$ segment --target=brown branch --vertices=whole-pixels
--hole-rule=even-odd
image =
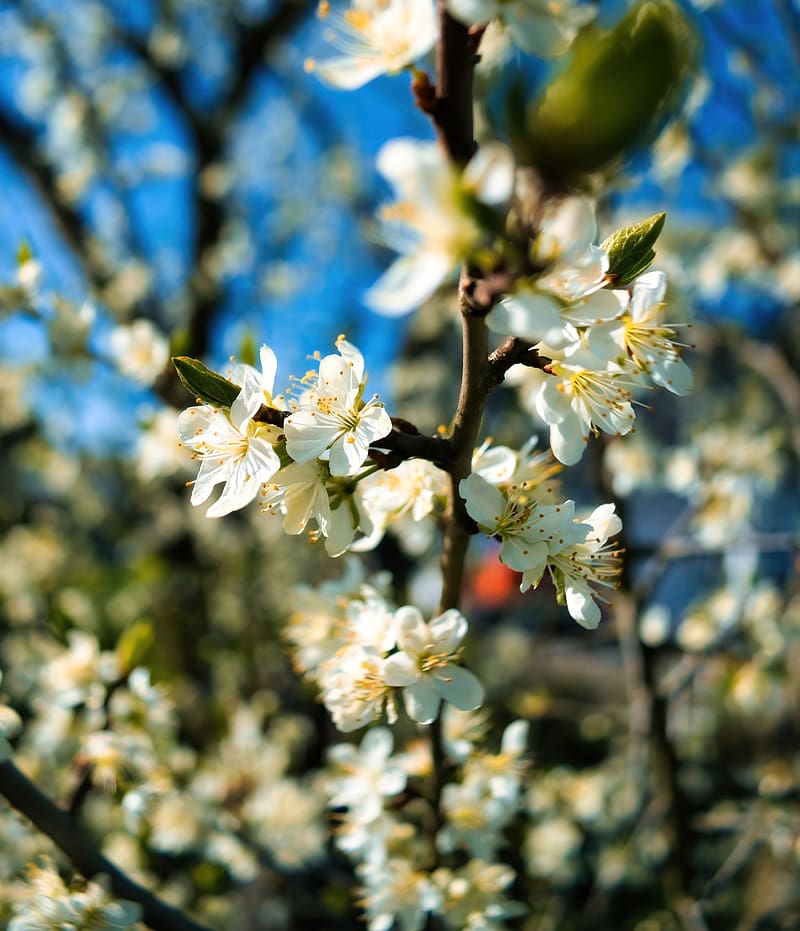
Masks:
[[[495,387],[502,383],[508,370],[515,365],[520,364],[524,366],[535,368],[542,368],[551,361],[546,357],[540,356],[538,351],[531,343],[516,337],[509,337],[491,353],[488,359],[490,386]]]
[[[138,903],[142,908],[144,923],[157,931],[210,931],[206,927],[195,922],[183,913],[161,901],[146,889],[136,883],[100,853],[94,841],[81,825],[68,813],[56,805],[45,795],[10,761],[0,763],[0,793],[63,851],[77,870],[88,879],[104,874],[109,878],[111,891],[117,898]]]
[[[483,316],[472,314],[467,303],[462,301],[462,380],[451,440],[452,454],[449,471],[451,485],[449,510],[446,518],[441,565],[443,583],[440,610],[459,607],[466,552],[470,536],[477,528],[469,515],[459,492],[459,482],[470,474],[474,450],[476,445],[491,382],[488,355],[488,330]]]
[[[452,458],[452,449],[450,441],[444,437],[423,435],[413,424],[400,418],[392,418],[393,430],[386,436],[373,442],[370,446],[371,457],[385,469],[395,468],[403,461],[414,458],[427,460],[446,470]],[[256,421],[282,427],[291,412],[270,407],[263,405],[252,418]],[[380,451],[387,451],[390,455],[381,457]]]
[[[61,195],[57,185],[55,172],[38,150],[35,133],[18,122],[10,120],[0,109],[0,135],[17,168],[28,180],[37,192],[42,203],[49,212],[61,237],[82,267],[94,292],[100,292],[110,283],[111,277],[105,264],[96,259],[89,232],[72,202]]]
[[[437,48],[437,69],[436,96],[431,115],[443,148],[457,165],[465,165],[473,155],[476,148],[474,137],[473,106],[473,85],[474,71],[478,58],[476,49],[481,37],[470,34],[470,28],[456,20],[448,13],[446,0],[438,0],[440,36]]]
[[[389,435],[372,443],[370,448],[373,452],[377,450],[388,450],[391,456],[387,458],[383,468],[394,468],[405,460],[414,458],[427,460],[444,469],[448,469],[452,456],[452,443],[442,436],[425,436],[410,425],[411,429],[398,428],[398,424],[407,423],[396,418],[392,418],[394,427]]]

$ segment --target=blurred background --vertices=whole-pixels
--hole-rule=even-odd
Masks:
[[[430,432],[449,420],[457,394],[460,347],[453,295],[445,291],[412,317],[389,319],[367,311],[362,295],[393,257],[376,235],[375,209],[390,193],[373,168],[376,150],[394,135],[434,138],[428,120],[414,106],[407,75],[382,78],[351,94],[329,89],[303,69],[305,58],[329,54],[314,3],[252,0],[21,0],[0,3],[0,495],[0,695],[25,721],[17,746],[19,765],[56,799],[80,809],[110,855],[154,890],[220,928],[354,927],[347,868],[326,845],[324,803],[313,778],[335,733],[312,692],[293,673],[281,640],[293,583],[340,578],[343,567],[250,510],[211,522],[187,502],[191,463],[177,445],[176,416],[191,400],[171,373],[168,356],[185,353],[221,369],[231,355],[250,362],[263,341],[278,352],[280,390],[342,332],[363,351],[373,387],[395,414]],[[577,629],[546,586],[522,596],[489,541],[475,541],[466,610],[475,624],[473,666],[487,686],[497,727],[521,716],[533,723],[527,816],[510,842],[529,914],[514,925],[531,929],[792,929],[800,927],[800,590],[798,586],[800,405],[800,7],[796,0],[682,0],[679,7],[688,65],[647,133],[594,175],[601,240],[620,226],[666,210],[655,266],[668,272],[670,304],[697,384],[691,397],[642,396],[635,435],[594,440],[581,466],[562,475],[565,489],[585,510],[612,499],[625,520],[626,578],[597,633]],[[521,84],[532,98],[560,74],[564,63],[528,60],[491,33],[478,72],[480,136],[504,136],[504,94]],[[22,871],[49,843],[6,808],[0,808],[0,922],[30,893]],[[436,606],[436,547],[407,549],[388,538],[363,570],[396,572],[395,598]],[[513,383],[493,394],[489,421],[495,441],[517,445],[542,431]],[[613,27],[631,4],[596,2],[600,26]],[[147,668],[148,681],[114,680],[111,657],[122,669]],[[112,720],[120,744],[96,746]]]

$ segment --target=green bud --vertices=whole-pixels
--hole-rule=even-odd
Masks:
[[[257,350],[255,338],[252,332],[248,329],[242,337],[237,357],[240,362],[253,366],[257,366]]]
[[[632,9],[612,31],[602,31],[593,25],[576,37],[567,66],[555,77],[540,97],[521,110],[519,97],[509,102],[509,128],[519,161],[536,167],[547,180],[558,184],[578,181],[581,174],[602,170],[650,137],[676,103],[691,61],[692,35],[685,20],[671,0],[647,0]]]
[[[240,392],[241,388],[209,369],[198,360],[183,355],[172,359],[180,380],[193,396],[209,404],[221,407],[230,407]]]
[[[646,270],[651,264],[655,257],[654,245],[664,225],[666,213],[659,213],[631,226],[620,229],[607,238],[600,246],[608,253],[610,263],[608,274],[615,279],[614,284],[625,285],[632,281]]]
[[[16,258],[17,264],[20,266],[33,259],[34,255],[32,248],[27,240],[22,240],[17,250]]]

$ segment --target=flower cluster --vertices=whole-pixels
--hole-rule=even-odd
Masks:
[[[522,574],[520,590],[537,587],[547,569],[555,585],[559,600],[565,602],[572,617],[585,627],[595,628],[600,620],[600,610],[594,600],[599,597],[594,586],[615,587],[620,571],[620,551],[607,542],[621,530],[621,522],[610,504],[599,507],[583,520],[576,519],[573,500],[559,501],[556,494],[557,487],[551,480],[553,469],[547,457],[516,454],[504,447],[483,447],[474,458],[472,473],[459,484],[469,514],[482,532],[499,539],[501,543],[499,558],[506,566]]]
[[[287,629],[298,669],[318,682],[324,702],[338,728],[347,733],[375,720],[385,711],[391,723],[397,717],[393,689],[401,689],[405,711],[412,720],[427,725],[437,719],[442,701],[464,710],[474,710],[483,702],[483,688],[474,675],[461,665],[462,642],[467,632],[467,619],[459,612],[452,609],[426,623],[417,607],[405,606],[395,610],[372,584],[361,584],[353,594],[343,591],[338,599],[330,588],[319,593],[307,589],[300,592],[299,603]]]
[[[223,484],[223,491],[207,512],[208,517],[219,517],[241,508],[260,496],[262,511],[281,516],[284,530],[290,534],[302,533],[313,519],[330,555],[339,555],[350,545],[358,529],[369,536],[374,528],[367,512],[359,508],[354,496],[359,481],[375,469],[366,464],[370,444],[386,436],[392,430],[391,420],[376,396],[366,401],[362,398],[366,382],[363,356],[341,337],[337,342],[337,352],[320,359],[318,371],[301,380],[301,394],[290,402],[291,412],[284,411],[273,396],[277,362],[274,352],[267,345],[260,348],[261,372],[246,364],[236,365],[229,377],[240,389],[229,407],[202,404],[185,410],[178,421],[182,442],[201,463],[191,496],[193,505],[205,502],[217,484]]]
[[[71,890],[65,885],[54,864],[48,861],[41,866],[31,865],[28,870],[30,894],[22,904],[21,909],[8,925],[9,931],[36,931],[43,928],[95,928],[99,931],[132,928],[137,926],[142,914],[142,908],[136,903],[114,899],[102,883],[89,882],[83,890]]]
[[[425,869],[431,855],[413,827],[415,802],[408,800],[413,783],[430,772],[432,760],[408,747],[395,754],[393,734],[385,727],[376,727],[366,732],[359,746],[340,744],[330,749],[325,784],[329,797],[329,806],[337,811],[339,825],[336,835],[336,845],[354,861],[363,887],[363,900],[369,929],[386,928],[394,919],[410,930],[423,928],[427,914],[441,915],[449,928],[501,926],[480,923],[520,915],[525,909],[502,894],[516,877],[512,869],[494,861],[498,849],[505,843],[504,830],[523,806],[523,783],[528,726],[523,720],[514,721],[505,729],[499,753],[479,752],[473,742],[483,736],[483,728],[477,725],[473,715],[448,708],[444,718],[444,734],[469,734],[472,739],[461,739],[459,752],[452,756],[454,745],[446,744],[456,778],[443,787],[443,825],[434,842],[441,853],[459,853],[469,859],[460,869]]]

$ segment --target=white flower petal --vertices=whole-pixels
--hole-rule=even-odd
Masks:
[[[398,644],[402,650],[417,655],[423,652],[431,639],[428,626],[423,619],[421,612],[415,606],[404,606],[395,611],[395,621],[398,632]]]
[[[365,301],[372,310],[387,316],[398,316],[412,311],[430,297],[451,272],[454,266],[454,259],[445,253],[421,252],[398,258],[370,289],[366,292]]]
[[[439,692],[429,677],[424,677],[404,689],[403,698],[406,711],[411,719],[421,724],[430,724],[437,718],[441,701]]]
[[[588,629],[596,629],[601,619],[601,611],[593,599],[591,589],[585,585],[579,585],[573,578],[565,583],[565,591],[567,607],[571,616],[582,626]]]
[[[387,685],[395,687],[407,687],[419,680],[419,672],[415,661],[408,653],[401,651],[390,655],[384,663],[383,678]]]
[[[475,675],[469,670],[463,667],[448,665],[445,669],[437,673],[434,680],[439,693],[447,702],[464,711],[474,710],[482,705],[484,698],[484,688]]]
[[[550,425],[550,442],[553,453],[558,460],[566,465],[573,465],[581,459],[589,436],[584,434],[578,416],[567,417],[559,423]]]

